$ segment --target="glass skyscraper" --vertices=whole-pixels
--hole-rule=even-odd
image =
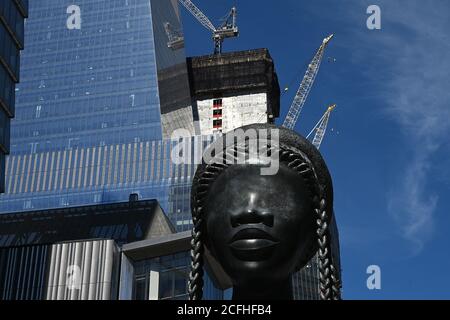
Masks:
[[[166,35],[162,32],[156,34],[153,27],[151,2],[160,2],[145,0],[80,0],[76,1],[58,0],[32,0],[30,4],[30,18],[27,22],[25,36],[29,47],[22,60],[23,80],[17,90],[17,116],[12,131],[12,154],[18,154],[60,150],[162,139],[161,117],[157,71],[157,64],[180,63],[185,59],[183,52],[177,55],[168,49],[156,54],[156,41],[164,42]],[[167,11],[176,9],[167,1],[162,1]]]
[[[157,199],[180,231],[190,227],[189,191],[195,165],[173,166],[170,160],[170,149],[174,142],[166,139],[174,129],[184,128],[193,133],[192,111],[184,47],[175,49],[167,47],[168,37],[163,26],[168,22],[175,28],[181,28],[177,1],[141,0],[31,0],[25,34],[28,49],[22,56],[22,81],[16,90],[16,117],[11,132],[11,155],[6,162],[6,193],[0,199],[0,212],[14,212],[95,203],[106,203],[127,200],[130,193],[138,193],[141,198]]]
[[[24,47],[24,20],[28,13],[28,0],[5,0],[0,3],[0,193],[4,192],[4,185],[5,179],[4,175],[5,167],[5,155],[10,152],[10,118],[13,118],[15,113],[15,84],[19,81],[20,61],[20,52]]]

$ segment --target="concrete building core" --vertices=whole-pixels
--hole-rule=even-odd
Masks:
[[[192,102],[196,124],[196,134],[206,135],[221,132],[226,132],[244,125],[255,123],[271,123],[279,116],[280,102],[280,90],[278,80],[273,61],[267,49],[257,49],[219,54],[187,58]]]

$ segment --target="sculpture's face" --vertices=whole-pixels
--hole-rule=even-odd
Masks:
[[[281,163],[277,175],[267,176],[260,175],[260,167],[256,165],[235,165],[228,168],[211,184],[205,203],[204,211],[205,215],[207,238],[206,245],[230,277],[235,285],[248,285],[257,281],[275,282],[286,278],[293,272],[300,255],[305,255],[312,241],[315,241],[315,218],[311,193],[300,175]]]

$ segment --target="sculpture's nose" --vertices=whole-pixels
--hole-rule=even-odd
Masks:
[[[247,209],[231,215],[231,223],[232,227],[237,227],[241,225],[250,224],[257,224],[261,223],[267,226],[272,227],[274,223],[274,218],[272,214],[256,209],[252,208]]]

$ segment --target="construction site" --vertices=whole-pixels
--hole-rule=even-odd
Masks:
[[[239,33],[237,22],[237,7],[232,7],[219,26],[215,27],[208,17],[190,0],[178,0],[181,5],[204,27],[210,32],[214,47],[214,52],[209,55],[187,58],[187,64],[191,101],[196,134],[205,135],[226,133],[236,128],[255,123],[275,123],[280,114],[280,88],[274,62],[267,49],[254,49],[223,53],[224,41],[230,38],[238,37]],[[324,37],[318,48],[309,62],[290,106],[283,106],[289,109],[286,116],[282,121],[282,127],[294,130],[316,80],[327,46],[335,35],[331,34]],[[307,285],[309,279],[315,278],[314,273],[322,263],[317,253],[308,265],[292,277],[294,295],[298,299],[313,297],[316,290],[317,280],[312,281],[312,285]],[[319,150],[325,137],[330,118],[337,105],[330,102],[321,117],[305,137]],[[333,214],[333,219],[330,224],[330,232],[332,257],[331,258],[338,270],[337,278],[341,278],[338,228]],[[164,24],[168,41],[166,46],[172,50],[178,50],[184,47],[184,38],[182,33],[173,31],[168,22]],[[334,290],[340,291],[340,283],[333,286]]]
[[[217,131],[225,133],[230,130],[250,123],[274,123],[280,114],[280,90],[274,63],[267,49],[252,49],[243,51],[222,53],[224,39],[238,37],[239,31],[237,24],[237,8],[232,7],[221,26],[215,27],[209,19],[191,0],[180,0],[179,3],[183,5],[199,23],[211,32],[214,45],[214,53],[210,55],[187,58],[187,64],[194,116],[194,120],[200,121],[200,129],[196,134],[210,134]],[[332,34],[325,37],[309,63],[286,116],[282,123],[283,127],[294,129],[318,74],[324,55],[327,46],[334,36]],[[332,111],[336,108],[336,104],[332,103],[326,107],[323,115],[311,130],[307,136],[318,149],[324,138]],[[166,22],[165,27],[168,41],[166,46],[176,51],[184,46],[184,37],[180,32],[176,32],[171,28],[170,23]]]

